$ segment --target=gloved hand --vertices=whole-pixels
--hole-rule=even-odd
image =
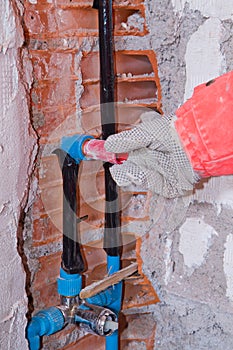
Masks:
[[[192,193],[194,184],[199,180],[198,175],[194,172],[185,152],[180,143],[178,135],[173,124],[176,117],[163,116],[153,111],[145,113],[141,117],[141,123],[132,129],[108,137],[105,143],[105,147],[107,151],[117,153],[123,153],[127,152],[129,155],[127,161],[120,165],[113,165],[110,169],[113,178],[119,186],[124,186],[135,185],[163,196],[167,198],[173,198],[186,195]]]

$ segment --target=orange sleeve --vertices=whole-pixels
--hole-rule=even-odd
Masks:
[[[193,169],[203,177],[216,176],[233,174],[233,70],[205,84],[200,85],[194,89],[193,96],[176,111],[177,120],[175,122],[175,126],[185,150],[190,159]]]

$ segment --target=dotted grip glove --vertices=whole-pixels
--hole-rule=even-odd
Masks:
[[[105,143],[105,147],[107,151],[117,153],[128,153],[128,159],[122,165],[115,165],[110,168],[111,174],[116,183],[120,186],[124,186],[135,185],[145,190],[149,190],[166,198],[174,198],[190,194],[193,190],[193,186],[199,179],[198,175],[194,172],[186,154],[181,145],[177,133],[173,124],[175,119],[171,116],[163,116],[153,111],[145,113],[141,117],[141,123],[132,129],[109,136]]]

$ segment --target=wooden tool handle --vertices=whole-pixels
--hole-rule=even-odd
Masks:
[[[79,295],[81,299],[84,299],[89,298],[103,291],[109,287],[114,285],[118,283],[127,277],[128,277],[134,273],[138,270],[138,264],[136,263],[132,263],[132,264],[116,272],[111,275],[106,277],[99,281],[93,283],[86,287],[81,290]]]

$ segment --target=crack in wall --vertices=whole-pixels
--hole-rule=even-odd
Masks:
[[[27,296],[28,302],[27,301],[28,310],[26,314],[27,319],[30,319],[33,311],[34,311],[33,300],[31,289],[31,271],[29,265],[27,256],[25,252],[25,242],[24,235],[27,217],[29,209],[33,202],[35,193],[32,185],[35,172],[36,164],[39,152],[39,136],[34,127],[32,121],[31,93],[32,85],[32,65],[28,55],[27,49],[23,45],[18,48],[18,57],[17,64],[19,79],[24,89],[27,107],[29,112],[29,128],[33,134],[34,138],[34,145],[30,151],[29,162],[27,168],[27,174],[28,178],[27,187],[24,192],[24,196],[21,202],[17,231],[17,251],[21,259],[24,270],[26,276],[25,281],[25,291]],[[16,0],[12,0],[12,4],[16,15],[17,21],[20,21],[23,35],[24,35],[26,31],[25,24],[23,20],[23,16],[24,8],[22,3]]]

